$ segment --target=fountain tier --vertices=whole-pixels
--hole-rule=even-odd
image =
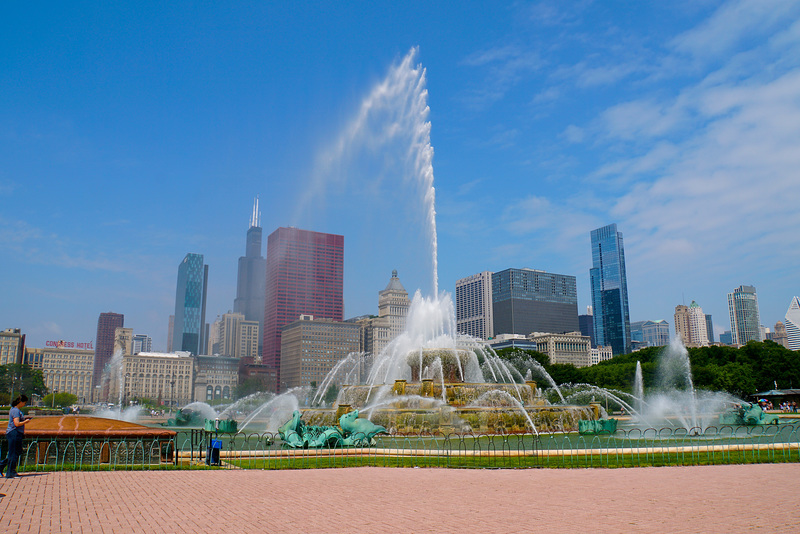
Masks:
[[[542,430],[551,431],[576,430],[578,420],[598,417],[591,408],[572,406],[552,406],[542,397],[535,382],[530,380],[523,383],[469,383],[460,380],[468,366],[477,365],[476,355],[471,349],[425,348],[408,352],[405,358],[413,380],[397,379],[391,384],[355,385],[343,385],[332,409],[312,409],[304,411],[303,418],[310,425],[334,425],[341,415],[355,409],[373,422],[387,428],[389,432],[409,434],[422,433],[475,432],[482,433],[530,433]]]

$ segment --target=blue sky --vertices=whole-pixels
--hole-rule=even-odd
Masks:
[[[722,330],[729,327],[726,294],[743,283],[757,287],[763,325],[782,319],[800,281],[800,3],[768,1],[692,2],[418,2],[361,4],[140,2],[116,5],[99,2],[4,4],[0,9],[0,257],[0,328],[22,327],[34,347],[52,339],[93,341],[99,312],[125,313],[125,325],[152,336],[157,350],[166,348],[167,318],[173,310],[178,263],[187,252],[203,253],[210,267],[208,318],[232,309],[238,256],[242,255],[253,198],[260,195],[264,233],[289,225],[345,235],[345,315],[377,312],[377,294],[396,267],[406,288],[431,293],[429,256],[419,188],[403,174],[401,145],[361,146],[320,175],[320,162],[347,130],[368,97],[409,54],[424,69],[436,190],[440,290],[454,291],[455,279],[484,270],[528,267],[577,276],[580,310],[589,302],[590,230],[615,221],[625,237],[631,320],[672,319],[675,304],[696,300]],[[319,179],[326,181],[323,194],[308,196]]]

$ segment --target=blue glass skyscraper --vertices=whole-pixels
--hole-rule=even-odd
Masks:
[[[611,346],[614,355],[630,353],[631,349],[631,339],[627,285],[623,241],[622,233],[618,232],[616,224],[611,224],[591,231],[592,260],[594,265],[590,270],[590,280],[594,313],[594,323],[595,343],[599,346]]]
[[[208,273],[208,266],[204,264],[204,258],[202,254],[188,253],[179,266],[177,283],[172,347],[174,351],[187,351],[197,355],[205,353],[205,316]]]

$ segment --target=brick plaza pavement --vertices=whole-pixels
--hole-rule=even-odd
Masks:
[[[87,472],[31,473],[15,481],[0,480],[0,532],[42,533],[173,532],[350,532],[583,532],[608,533],[714,532],[725,533],[758,532],[800,532],[800,464],[792,464],[611,469],[466,470],[390,468],[356,468],[285,471],[227,470],[201,471]]]

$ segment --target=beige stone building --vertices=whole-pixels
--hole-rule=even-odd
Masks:
[[[551,364],[572,364],[578,367],[584,367],[591,364],[591,341],[589,337],[581,335],[580,332],[572,332],[563,334],[541,333],[532,333],[528,338],[537,344],[537,350],[548,355]]]
[[[709,346],[709,341],[707,329],[706,317],[701,307],[693,300],[690,306],[680,305],[676,306],[674,316],[676,333],[687,347],[692,347]]]
[[[95,401],[95,392],[92,387],[92,377],[95,354],[93,350],[70,349],[55,347],[49,348],[26,348],[25,363],[36,369],[41,369],[45,385],[50,391],[60,393],[65,392],[78,396],[78,403],[89,403]]]
[[[681,339],[685,346],[691,343],[691,334],[689,318],[689,308],[685,305],[677,305],[674,312],[675,332]]]
[[[252,358],[252,361],[260,361],[258,346],[259,348],[260,331],[259,322],[243,320],[239,325],[238,347],[236,353],[236,358]]]
[[[214,322],[212,328],[210,354],[227,357],[258,359],[258,347],[260,332],[258,321],[246,321],[244,314],[228,312]]]
[[[772,336],[772,340],[776,343],[781,345],[789,349],[789,346],[787,332],[786,328],[783,322],[777,321],[774,327],[774,332]]]
[[[393,269],[392,276],[385,289],[379,292],[379,317],[383,318],[389,329],[389,342],[404,331],[410,303],[408,293],[404,288],[397,275],[397,271]]]
[[[109,399],[113,401],[119,398],[120,386],[123,390],[122,403],[127,405],[130,401],[143,398],[169,406],[183,406],[193,401],[194,367],[194,360],[189,352],[162,353],[156,352],[142,352],[135,355],[124,355],[122,363],[122,385],[113,372],[110,382]]]
[[[360,327],[357,323],[338,322],[328,319],[316,319],[311,315],[301,315],[300,319],[283,327],[281,335],[281,355],[280,362],[281,391],[298,386],[310,386],[312,382],[319,385],[334,365],[352,353],[360,353]]]
[[[236,387],[238,383],[240,358],[216,356],[196,356],[195,361],[195,371],[193,401],[210,402],[224,400],[229,400],[234,396]]]
[[[114,348],[114,354],[120,352],[124,356],[133,355],[133,329],[130,328],[119,327],[115,329]]]
[[[613,358],[613,354],[612,347],[608,346],[599,346],[601,347],[591,348],[590,351],[590,365],[595,365],[603,361],[609,360]]]
[[[22,363],[24,354],[25,335],[21,333],[20,329],[13,328],[4,330],[0,333],[0,365],[5,365],[18,363]]]
[[[391,329],[388,318],[384,317],[368,316],[362,316],[351,319],[347,319],[349,323],[354,323],[360,325],[360,351],[374,355],[380,354],[390,341],[391,333]]]

